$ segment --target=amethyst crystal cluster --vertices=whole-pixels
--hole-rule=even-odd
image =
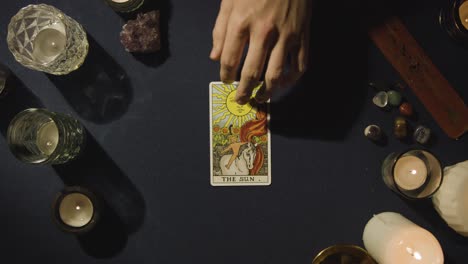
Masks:
[[[135,20],[129,20],[123,27],[120,37],[121,42],[125,48],[128,52],[139,53],[147,53],[159,51],[161,47],[160,30],[160,15],[159,10],[155,10],[144,14],[139,14]]]

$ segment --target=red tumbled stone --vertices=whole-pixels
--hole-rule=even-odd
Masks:
[[[401,114],[407,116],[411,116],[413,114],[413,110],[412,105],[407,102],[405,102],[400,105],[399,110]]]

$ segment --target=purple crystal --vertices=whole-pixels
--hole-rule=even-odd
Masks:
[[[125,48],[127,52],[143,53],[147,53],[159,51],[161,47],[160,32],[160,15],[159,10],[155,10],[150,12],[142,14],[138,14],[136,20],[129,20],[123,27],[120,37],[121,42]]]

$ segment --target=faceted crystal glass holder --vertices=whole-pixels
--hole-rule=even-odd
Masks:
[[[8,29],[7,41],[9,49],[19,63],[31,69],[45,72],[56,75],[62,75],[67,74],[79,68],[83,63],[87,55],[89,46],[86,33],[80,24],[57,9],[55,7],[43,4],[37,5],[30,5],[23,8],[12,18],[9,24]]]

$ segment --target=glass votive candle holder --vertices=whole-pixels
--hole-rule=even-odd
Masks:
[[[316,256],[312,262],[312,264],[376,264],[376,263],[366,250],[362,248],[355,245],[335,245],[327,248],[323,250]]]
[[[412,149],[401,153],[392,153],[388,155],[382,164],[382,176],[385,183],[391,190],[404,197],[410,199],[422,199],[431,197],[439,188],[441,185],[443,177],[443,171],[439,160],[431,153],[425,150]]]
[[[447,1],[447,5],[440,11],[439,18],[439,22],[443,30],[445,30],[452,39],[466,47],[468,47],[468,1],[464,0],[451,0]]]
[[[141,7],[145,1],[146,0],[105,0],[108,5],[114,10],[118,12],[122,12],[125,13],[134,11]]]
[[[8,77],[9,77],[10,73],[10,71],[5,67],[1,65],[0,66],[0,97],[4,96],[5,94],[5,89]]]
[[[40,4],[38,5],[29,5],[21,9],[11,20],[8,26],[8,30],[7,41],[9,49],[19,63],[31,69],[45,72],[56,75],[63,75],[75,70],[82,65],[88,52],[89,45],[87,39],[86,33],[80,24],[51,5]]]
[[[66,232],[77,234],[85,233],[93,229],[98,221],[99,221],[101,208],[100,203],[96,195],[87,189],[79,186],[75,186],[71,187],[67,187],[59,193],[53,203],[52,209],[54,221],[60,229]]]
[[[77,157],[84,146],[85,136],[85,131],[80,122],[70,116],[58,113],[51,112],[45,109],[29,108],[17,114],[10,123],[7,132],[7,140],[13,154],[20,160],[26,163],[39,164],[60,164],[65,163]]]

